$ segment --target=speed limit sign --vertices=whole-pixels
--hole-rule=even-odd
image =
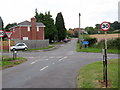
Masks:
[[[0,37],[3,37],[4,35],[4,31],[2,30],[0,30]]]
[[[104,31],[108,31],[110,28],[110,23],[108,22],[102,22],[100,26],[100,28]]]

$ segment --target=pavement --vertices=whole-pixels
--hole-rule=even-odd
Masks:
[[[34,52],[36,51],[30,52],[18,52],[18,56],[27,58],[29,60],[19,65],[6,69],[2,71],[2,87],[5,88],[76,88],[76,82],[78,73],[80,68],[90,63],[98,61],[102,61],[102,54],[100,53],[90,53],[80,52],[76,52],[76,45],[77,39],[73,39],[72,41],[68,43],[62,44],[60,48],[50,51],[42,52]],[[108,54],[108,59],[117,59],[119,55],[115,54]]]

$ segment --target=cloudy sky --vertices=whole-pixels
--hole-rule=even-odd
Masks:
[[[39,13],[40,12],[45,13],[46,11],[50,11],[53,18],[55,20],[57,13],[62,12],[63,18],[64,16],[65,25],[67,29],[71,28],[75,28],[79,26],[79,13],[81,13],[81,27],[83,28],[89,26],[93,26],[93,27],[98,23],[102,23],[103,21],[107,21],[111,22],[118,21],[118,3],[120,0],[1,0],[0,3],[1,3],[0,8],[0,16],[1,16],[3,20],[5,25],[4,26],[8,24],[8,23],[12,23],[17,22],[17,23],[21,22],[25,20],[31,20],[29,19],[35,15],[35,9],[37,8]]]

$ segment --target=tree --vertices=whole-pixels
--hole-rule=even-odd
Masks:
[[[96,30],[92,27],[86,27],[85,29],[88,33],[89,34],[97,34],[97,30]]]
[[[115,23],[111,23],[111,26],[113,29],[114,30],[120,29],[120,23],[117,21],[113,22]]]
[[[0,29],[2,29],[3,31],[4,25],[2,18],[0,16]]]
[[[45,14],[41,13],[39,15],[36,9],[36,13],[35,11],[36,15],[35,15],[37,22],[43,22],[41,23],[45,24],[46,28],[45,26],[45,38],[48,39],[49,39],[50,43],[53,39],[55,41],[57,38],[57,31],[55,26],[54,21],[51,14],[50,15],[50,10],[49,12],[45,12]]]
[[[66,30],[65,26],[64,19],[61,12],[57,14],[55,25],[58,32],[58,40],[60,41],[65,39],[66,35]]]
[[[5,28],[5,31],[9,31],[10,28],[16,26],[17,24],[18,23],[13,23],[11,24],[7,24]]]

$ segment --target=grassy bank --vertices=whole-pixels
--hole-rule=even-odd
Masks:
[[[102,53],[102,48],[92,48],[94,47],[84,48],[80,49],[79,44],[77,42],[76,51],[79,52],[91,52],[98,53]],[[110,53],[116,53],[116,54],[120,53],[120,50],[118,49],[107,49],[107,52]]]
[[[14,61],[12,57],[8,56],[5,56],[1,57],[0,55],[0,58],[4,58],[2,59],[4,60],[0,61],[0,69],[3,69],[15,66],[16,65],[20,64],[27,60],[28,59],[26,59],[22,57],[17,57]]]
[[[103,69],[102,62],[97,62],[93,63],[83,67],[83,68],[80,69],[79,74],[77,80],[77,88],[103,88],[106,86],[102,83],[103,77],[103,71],[102,73]],[[116,59],[112,60],[108,60],[108,79],[109,85],[108,83],[108,88],[118,88],[118,60]]]

